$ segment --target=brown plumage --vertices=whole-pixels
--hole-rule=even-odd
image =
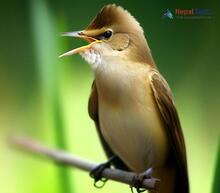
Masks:
[[[112,5],[107,5],[103,7],[101,11],[97,14],[94,20],[90,23],[86,29],[87,30],[100,29],[104,27],[105,28],[114,25],[118,25],[122,29],[124,28],[124,31],[122,30],[119,32],[128,32],[129,29],[132,33],[137,30],[143,32],[143,30],[140,26],[136,19],[127,11],[125,10],[121,7],[114,4],[110,4]],[[132,23],[133,29],[127,28],[128,23]],[[117,22],[117,23],[115,22],[116,20]]]
[[[171,164],[173,163],[176,171],[175,190],[174,192],[181,193],[188,193],[189,191],[188,173],[186,155],[186,151],[184,139],[179,119],[175,106],[173,99],[172,93],[167,83],[160,74],[156,71],[155,71],[150,76],[153,93],[159,110],[162,118],[164,122],[167,135],[169,139],[171,148],[171,154],[169,158],[171,162]]]
[[[155,64],[141,26],[131,14],[119,6],[113,5],[106,5],[84,31],[76,32],[64,33],[68,36],[81,37],[91,42],[88,46],[78,48],[67,53],[61,56],[79,53],[83,56],[93,69],[95,76],[89,101],[89,115],[94,121],[103,146],[107,156],[117,155],[118,159],[113,162],[116,168],[133,171],[138,173],[146,170],[151,167],[153,168],[153,176],[159,178],[161,182],[159,193],[189,193],[189,187],[185,144],[183,134],[171,91],[168,85],[158,70]]]
[[[145,63],[149,64],[148,60],[153,67],[152,73],[145,76],[149,76],[151,86],[156,104],[163,122],[170,145],[170,150],[169,155],[165,164],[164,168],[168,168],[167,170],[168,175],[160,174],[156,169],[156,173],[159,173],[158,177],[163,176],[162,183],[161,181],[162,186],[160,192],[163,193],[163,189],[166,189],[170,184],[163,183],[163,179],[166,182],[170,181],[175,184],[172,192],[179,193],[188,193],[189,191],[188,177],[186,155],[185,145],[182,131],[180,123],[176,109],[173,100],[172,94],[170,88],[166,82],[159,73],[154,66],[154,63],[148,48],[148,45],[144,48],[147,53],[144,59]],[[127,16],[132,20],[134,19],[129,13],[121,8],[114,5],[113,6],[109,5],[109,6],[104,7],[101,11],[92,22],[87,29],[87,30],[101,28],[114,24],[115,20],[121,21],[121,25],[128,25],[125,20]],[[98,97],[96,85],[95,81],[94,81],[91,95],[89,101],[89,113],[91,118],[95,121],[97,129],[103,145],[108,157],[110,157],[114,154],[113,152],[103,137],[100,130],[99,118],[98,105]],[[116,160],[114,163],[117,168],[124,169],[130,169],[120,160]],[[167,180],[168,177],[176,179]],[[139,28],[140,34],[142,29],[143,28]],[[138,23],[135,19],[135,21],[138,26]],[[173,173],[171,169],[175,171]],[[134,31],[138,31],[133,29]]]
[[[151,85],[156,102],[162,118],[164,122],[167,135],[170,141],[170,146],[171,148],[169,157],[167,159],[166,167],[170,167],[176,170],[175,181],[174,179],[175,187],[173,193],[189,193],[189,187],[187,166],[185,145],[182,131],[180,123],[176,109],[173,100],[172,94],[170,89],[168,85],[158,72],[158,71],[154,69],[150,77],[151,81]],[[100,130],[98,108],[98,98],[97,89],[94,81],[92,88],[92,91],[90,96],[89,101],[88,109],[90,117],[94,120],[100,138],[104,149],[106,153],[109,158],[114,154],[109,146],[104,139],[102,135]],[[117,159],[113,163],[117,168],[126,170],[130,170],[122,161]],[[163,178],[161,183],[165,187],[161,187],[161,193],[163,193],[163,188],[167,188],[168,184],[163,182]],[[166,178],[170,176],[165,175],[164,179],[167,180]],[[155,176],[160,178],[160,176]]]
[[[142,62],[154,65],[154,62],[149,48],[146,40],[144,36],[144,33],[142,28],[134,17],[126,10],[125,10],[121,7],[114,4],[110,5],[108,5],[103,7],[102,9],[96,16],[93,20],[87,27],[84,32],[90,34],[94,35],[93,32],[97,33],[98,32],[103,31],[106,29],[111,28],[109,27],[114,28],[114,35],[109,43],[114,45],[113,49],[119,49],[124,42],[120,42],[123,40],[126,40],[126,44],[129,43],[129,47],[133,51],[129,53],[130,55],[130,59],[135,61]],[[126,37],[126,35],[129,35],[129,38]],[[141,44],[137,43],[141,42]]]

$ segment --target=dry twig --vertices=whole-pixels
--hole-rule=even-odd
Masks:
[[[47,147],[31,139],[23,138],[19,137],[15,137],[10,140],[11,144],[15,145],[17,148],[33,153],[37,155],[43,156],[57,163],[78,168],[82,170],[90,172],[93,169],[99,165],[98,163],[92,162],[88,160],[84,159],[63,151],[50,148]],[[116,181],[127,184],[132,185],[132,181],[136,173],[123,171],[122,170],[106,168],[102,173],[102,177]],[[158,179],[152,178],[148,179],[145,179],[142,184],[141,187],[150,190],[156,190],[158,187]]]

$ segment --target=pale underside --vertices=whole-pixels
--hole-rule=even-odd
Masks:
[[[117,57],[102,57],[98,64],[90,62],[98,57],[86,54],[84,58],[92,65],[95,72],[96,80],[96,84],[98,92],[100,129],[104,138],[114,153],[133,171],[138,172],[142,172],[151,167],[157,168],[162,167],[167,157],[168,149],[167,140],[164,127],[162,123],[161,118],[155,103],[150,85],[149,79],[150,67],[143,64],[136,64],[124,62],[124,60]]]

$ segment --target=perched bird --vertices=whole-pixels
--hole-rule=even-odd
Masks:
[[[152,176],[161,179],[159,193],[189,193],[189,187],[187,165],[185,144],[183,134],[171,91],[166,81],[159,72],[156,66],[152,56],[142,28],[135,18],[127,11],[121,7],[113,4],[105,6],[102,9],[88,26],[84,30],[75,32],[67,32],[63,34],[64,36],[77,37],[87,40],[90,44],[70,51],[60,56],[60,57],[78,53],[89,63],[93,70],[95,76],[89,101],[89,115],[94,121],[98,131],[103,146],[109,159],[115,154],[116,158],[111,160],[113,165],[117,168],[140,173],[145,171],[149,168],[153,168]]]

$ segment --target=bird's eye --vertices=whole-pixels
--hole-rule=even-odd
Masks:
[[[109,39],[112,35],[112,31],[110,30],[108,30],[104,32],[103,35],[105,39]]]
[[[113,32],[110,30],[108,30],[103,33],[93,38],[96,38],[98,40],[107,40],[112,36]]]

